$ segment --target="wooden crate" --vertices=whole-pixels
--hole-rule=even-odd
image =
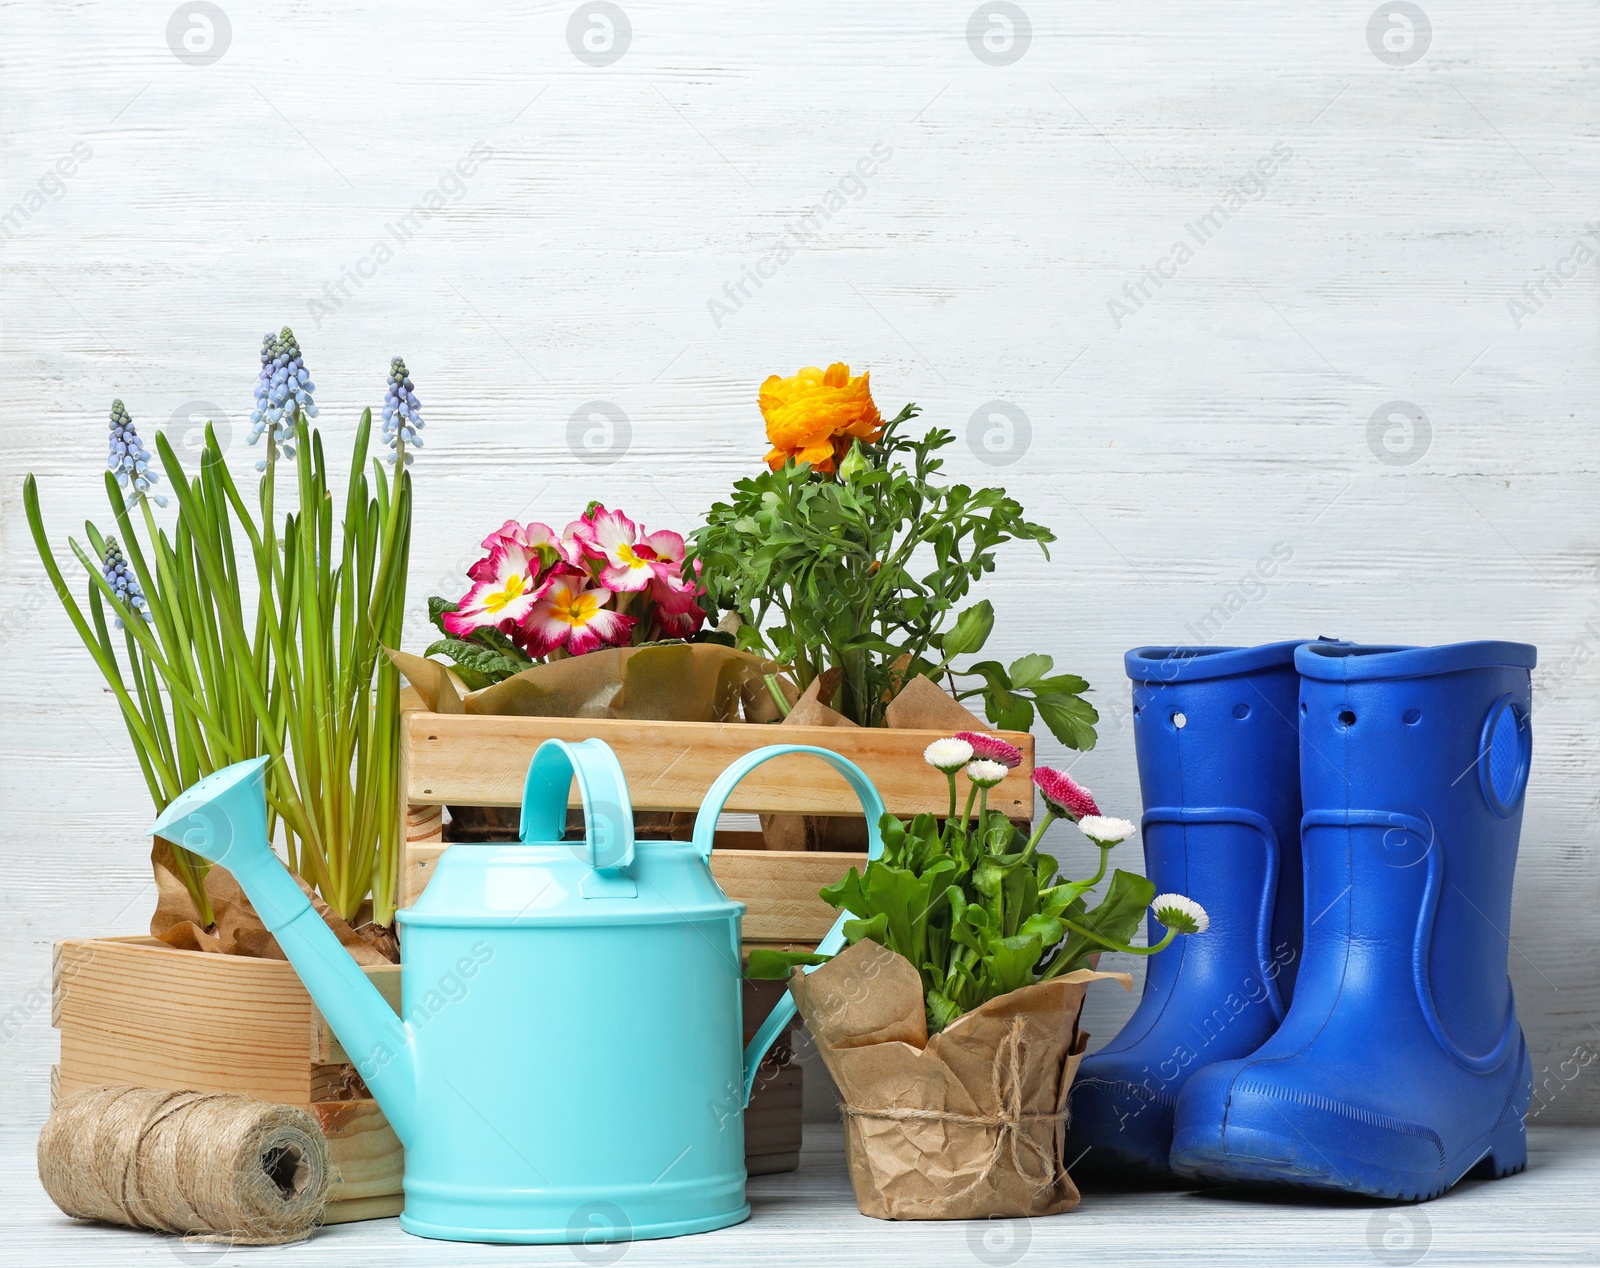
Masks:
[[[447,804],[498,807],[520,807],[529,760],[543,739],[602,739],[613,748],[624,770],[633,806],[638,811],[697,811],[714,779],[736,759],[764,745],[780,742],[828,748],[856,762],[875,784],[889,812],[905,817],[926,812],[943,815],[949,805],[946,778],[921,760],[924,748],[946,732],[881,729],[575,719],[438,714],[417,710],[403,715],[401,754],[407,833],[402,852],[401,903],[408,906],[422,891],[443,848],[441,809]],[[744,931],[747,945],[814,942],[826,932],[835,914],[815,893],[837,879],[859,854],[723,849],[743,834],[720,834],[712,868],[726,893],[748,905]],[[738,785],[725,808],[733,812],[857,816],[861,808],[845,780],[816,759],[790,755],[761,765]],[[1023,752],[1023,765],[990,794],[989,805],[1017,821],[1032,820],[1032,736],[1008,732],[999,734]]]
[[[52,1023],[60,1032],[61,1056],[52,1073],[52,1098],[97,1084],[116,1083],[180,1090],[235,1092],[305,1108],[318,1120],[329,1142],[335,1181],[326,1223],[396,1216],[402,1208],[403,1150],[333,1033],[287,962],[176,950],[150,937],[66,940],[54,946]],[[799,1149],[800,1069],[789,1062],[789,1044],[781,1040],[772,1060],[764,1064],[746,1121],[747,1166],[753,1175],[795,1168]],[[752,1031],[782,989],[781,983],[748,983],[746,1007]],[[398,1014],[400,1003],[400,966],[363,969]]]
[[[54,947],[52,1023],[61,1033],[61,1056],[51,1087],[62,1096],[95,1084],[120,1083],[179,1090],[236,1092],[307,1109],[319,1120],[328,1140],[336,1178],[327,1223],[397,1215],[401,1208],[402,1148],[374,1102],[366,1096],[347,1057],[287,962],[176,950],[150,937],[63,940]],[[363,970],[398,1013],[399,966],[383,966]]]

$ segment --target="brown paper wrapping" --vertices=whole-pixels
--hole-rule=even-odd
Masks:
[[[788,986],[842,1095],[847,1163],[859,1209],[880,1219],[973,1219],[1057,1214],[1074,1209],[1080,1196],[1062,1164],[1068,1094],[1089,1038],[1077,1025],[1085,990],[1095,980],[1115,980],[1131,991],[1129,975],[1082,970],[1012,992],[978,1007],[929,1039],[920,976],[907,960],[875,943],[863,940],[811,974],[793,972]]]
[[[150,923],[151,935],[178,949],[282,960],[287,959],[229,871],[213,865],[206,874],[205,885],[216,922],[209,930],[199,925],[193,901],[173,867],[171,845],[157,837],[151,854],[159,901]],[[298,875],[295,880],[310,898],[313,906],[357,963],[368,966],[399,962],[398,947],[391,933],[369,926],[361,933],[336,914]]]
[[[764,674],[778,671],[772,661],[717,643],[676,643],[649,646],[612,648],[538,665],[476,692],[462,693],[460,681],[441,663],[405,652],[389,651],[389,656],[416,690],[426,709],[435,712],[523,716],[714,722],[738,721],[743,693],[750,684],[760,685]]]

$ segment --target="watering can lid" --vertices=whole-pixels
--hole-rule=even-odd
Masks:
[[[454,845],[442,855],[436,874],[416,906],[398,916],[406,925],[451,925],[484,924],[500,926],[671,923],[735,915],[744,905],[729,901],[712,878],[705,853],[688,841],[635,842],[631,801],[622,769],[610,747],[596,738],[574,743],[552,739],[542,743],[528,766],[518,845]],[[576,784],[585,827],[582,841],[565,841],[569,791]]]
[[[408,927],[535,927],[678,923],[731,917],[743,912],[745,905],[728,899],[712,876],[706,860],[688,841],[639,841],[628,872],[608,874],[592,865],[585,841],[560,841],[451,845],[440,858],[435,875],[415,905],[398,913],[399,922]]]

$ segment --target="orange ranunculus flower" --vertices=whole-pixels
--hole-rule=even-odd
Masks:
[[[826,371],[808,366],[789,378],[772,375],[760,387],[759,402],[772,448],[765,460],[774,471],[787,461],[808,462],[818,471],[831,472],[837,459],[842,458],[855,438],[871,444],[880,438],[883,421],[870,393],[868,372],[852,379],[848,365],[834,362]]]

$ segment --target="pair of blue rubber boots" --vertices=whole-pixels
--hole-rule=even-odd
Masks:
[[[1212,928],[1153,956],[1138,1010],[1110,1045],[1084,1060],[1071,1094],[1066,1161],[1090,1183],[1170,1179],[1339,1191],[1407,1201],[1434,1198],[1467,1174],[1496,1178],[1523,1168],[1532,1071],[1506,971],[1512,886],[1531,751],[1531,645],[1487,641],[1431,648],[1365,646],[1321,640],[1242,648],[1142,648],[1128,653],[1147,871],[1157,890],[1186,893],[1207,908]]]

